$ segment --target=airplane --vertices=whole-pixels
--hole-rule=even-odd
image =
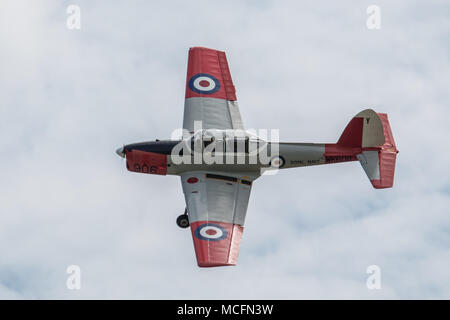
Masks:
[[[160,140],[128,144],[116,150],[117,154],[126,160],[126,168],[133,172],[161,175],[180,175],[186,206],[184,213],[177,218],[177,225],[182,228],[191,228],[198,267],[236,266],[248,203],[253,182],[262,175],[273,171],[299,167],[355,161],[359,161],[374,188],[379,189],[393,187],[397,151],[387,114],[368,109],[362,111],[352,118],[336,143],[306,143],[267,141],[252,133],[245,131],[237,102],[236,93],[225,52],[203,47],[193,47],[189,49],[183,122],[183,137],[177,140]]]

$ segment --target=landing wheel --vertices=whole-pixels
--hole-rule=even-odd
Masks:
[[[189,219],[187,214],[187,210],[185,210],[185,213],[179,216],[178,217],[176,221],[177,225],[181,228],[188,228],[189,226]]]

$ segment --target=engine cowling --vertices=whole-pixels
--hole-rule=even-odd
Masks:
[[[167,169],[167,155],[165,154],[155,153],[146,151],[136,150],[125,150],[126,166],[129,171],[143,173],[151,174],[166,175]]]

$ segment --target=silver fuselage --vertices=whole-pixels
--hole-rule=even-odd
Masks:
[[[258,174],[263,170],[270,169],[282,169],[325,164],[325,144],[303,143],[275,143],[267,142],[267,150],[262,150],[256,157],[254,153],[237,152],[231,153],[218,153],[214,154],[214,160],[211,164],[212,157],[211,153],[203,152],[194,160],[194,156],[186,157],[184,162],[180,163],[174,159],[174,155],[168,155],[167,164],[167,174],[178,175],[184,172],[193,171],[214,171],[243,173],[242,172]],[[276,165],[270,162],[274,159],[281,158],[282,164]]]

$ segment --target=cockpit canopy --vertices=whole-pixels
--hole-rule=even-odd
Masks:
[[[266,141],[251,133],[241,130],[228,130],[208,129],[204,129],[198,131],[192,136],[187,139],[188,145],[194,150],[194,144],[200,146],[204,151],[211,143],[215,142],[214,146],[210,146],[211,151],[234,152],[243,152],[248,153],[266,145]]]

